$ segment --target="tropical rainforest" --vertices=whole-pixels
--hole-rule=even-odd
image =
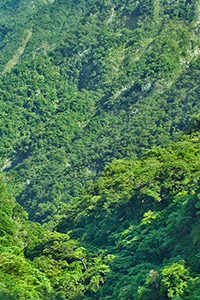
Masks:
[[[200,300],[200,89],[200,5],[198,0],[35,0],[1,0],[0,7],[0,236],[0,300]]]

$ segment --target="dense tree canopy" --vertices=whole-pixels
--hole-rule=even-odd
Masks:
[[[200,241],[199,235],[200,215],[199,179],[200,173],[200,134],[196,126],[190,128],[191,133],[172,143],[166,148],[154,147],[143,155],[140,160],[121,159],[115,160],[107,166],[102,174],[96,181],[88,183],[83,191],[81,197],[74,198],[62,207],[57,218],[56,231],[45,230],[41,225],[27,220],[27,215],[22,208],[10,195],[5,186],[5,179],[1,178],[1,219],[0,236],[1,242],[0,255],[1,259],[0,268],[2,299],[9,299],[70,299],[74,300],[79,299],[127,299],[132,300],[147,299],[166,299],[196,300],[199,296],[200,276],[199,249]],[[197,124],[196,118],[190,124]]]
[[[199,1],[129,0],[54,0],[1,0],[0,7],[0,218],[0,299],[7,300],[151,300],[198,300],[200,285],[200,237],[200,193],[199,188],[200,162],[199,73]]]
[[[18,201],[29,213],[30,218],[39,222],[50,221],[60,206],[79,194],[85,182],[96,177],[113,158],[133,158],[140,157],[144,150],[156,144],[166,146],[172,137],[176,137],[179,132],[188,126],[190,117],[199,110],[198,94],[199,70],[199,53],[198,16],[197,1],[174,1],[170,4],[165,1],[97,1],[93,2],[83,1],[38,1],[30,3],[26,1],[7,1],[1,6],[0,31],[2,35],[0,57],[2,69],[0,85],[0,127],[1,139],[0,143],[1,167],[14,181]],[[16,10],[14,16],[11,7]]]

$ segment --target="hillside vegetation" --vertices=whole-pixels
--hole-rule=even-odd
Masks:
[[[1,136],[0,153],[2,159],[1,169],[6,172],[16,190],[17,200],[28,212],[31,219],[40,222],[50,222],[54,214],[60,209],[61,205],[79,194],[86,181],[97,177],[107,163],[116,158],[137,158],[147,149],[155,145],[166,146],[172,138],[177,137],[183,129],[187,127],[191,116],[199,110],[199,47],[199,14],[198,1],[175,1],[171,2],[161,1],[72,1],[59,0],[55,1],[16,1],[2,1],[0,19],[2,36],[0,58],[2,69],[0,85],[0,132]],[[23,49],[19,54],[17,49]]]
[[[160,0],[102,0],[98,1],[74,0],[1,0],[0,7],[0,223],[0,300],[199,300],[200,280],[200,138],[199,91],[200,39],[199,35],[200,15],[199,1],[181,0],[168,1]]]
[[[161,299],[166,300],[176,299],[183,300],[199,300],[200,277],[200,265],[199,261],[200,249],[199,229],[200,225],[200,196],[199,189],[200,163],[200,132],[193,129],[191,133],[180,140],[171,144],[168,148],[155,147],[150,150],[139,160],[133,160],[123,159],[114,161],[106,167],[102,175],[94,182],[90,182],[83,192],[81,197],[71,200],[60,212],[63,216],[56,226],[56,231],[45,231],[41,225],[27,220],[27,216],[23,210],[9,195],[2,182],[1,189],[1,226],[0,230],[1,244],[0,253],[1,299],[35,299],[70,299],[77,300],[86,299],[90,300],[99,299],[106,300],[110,299],[143,300]],[[194,122],[199,128],[199,121]]]

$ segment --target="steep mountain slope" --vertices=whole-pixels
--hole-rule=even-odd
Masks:
[[[146,300],[157,299],[161,300],[174,299],[186,299],[195,300],[199,299],[200,271],[199,257],[200,249],[199,229],[200,221],[199,181],[200,169],[199,157],[200,153],[199,132],[193,132],[190,136],[186,136],[181,140],[171,144],[169,148],[155,147],[144,155],[141,160],[117,160],[108,165],[102,175],[95,182],[88,185],[81,198],[69,202],[63,211],[64,217],[56,229],[62,232],[69,231],[72,237],[80,240],[86,248],[98,252],[103,250],[106,257],[110,257],[110,272],[104,277],[104,282],[96,295],[92,295],[91,299],[109,299]]]
[[[200,169],[200,122],[199,113],[200,52],[199,39],[200,11],[199,1],[181,0],[168,1],[160,0],[103,0],[99,1],[73,0],[1,0],[0,9],[0,209],[0,299],[7,300],[199,300],[200,280],[200,193],[199,189]],[[28,219],[43,223],[43,226]]]
[[[0,97],[1,117],[0,121],[2,169],[10,177],[18,195],[17,199],[29,213],[31,219],[42,222],[49,221],[63,203],[78,195],[85,182],[96,177],[113,158],[131,157],[135,158],[154,144],[165,145],[188,125],[190,116],[199,110],[199,18],[198,1],[167,2],[163,1],[72,1],[58,0],[56,1],[33,1],[32,7],[28,1],[16,1],[16,15],[13,15],[8,2],[1,6],[1,31],[2,35]],[[27,32],[32,32],[31,36],[27,40]]]
[[[27,215],[19,204],[12,198],[5,185],[5,178],[1,177],[0,188],[0,216],[1,220],[0,229],[0,298],[4,300],[87,300],[106,300],[110,299],[131,300],[169,300],[173,299],[186,300],[199,300],[200,276],[200,239],[199,235],[200,215],[200,196],[199,189],[200,167],[200,122],[198,118],[193,120],[193,124],[188,133],[181,140],[171,143],[168,148],[154,147],[142,156],[140,160],[123,159],[114,161],[106,167],[102,175],[95,181],[88,184],[79,198],[73,199],[59,212],[64,217],[57,224],[57,231],[45,230],[41,225],[27,220]]]

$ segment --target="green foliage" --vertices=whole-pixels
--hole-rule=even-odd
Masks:
[[[0,45],[0,58],[2,69],[0,84],[0,142],[1,168],[5,171],[15,187],[18,202],[28,211],[30,219],[41,222],[54,222],[52,217],[60,209],[61,203],[65,203],[74,197],[78,196],[85,182],[95,178],[113,158],[137,158],[147,149],[156,144],[166,146],[172,137],[188,126],[190,117],[199,110],[198,91],[199,74],[198,25],[195,14],[198,10],[196,1],[169,2],[157,1],[89,1],[69,1],[63,0],[49,1],[35,0],[31,3],[23,1],[5,3],[0,6],[0,31],[2,38]],[[28,34],[31,38],[25,42]]]
[[[188,285],[189,276],[189,272],[184,266],[183,262],[178,262],[180,263],[173,263],[173,264],[169,266],[165,266],[162,270],[162,274],[161,285],[162,285],[161,289],[166,290],[166,291],[168,298],[172,298],[176,295],[180,295],[183,294]]]
[[[200,145],[200,133],[196,129],[195,121],[194,130],[190,129],[191,133],[172,143],[167,148],[155,147],[145,153],[140,160],[115,160],[107,166],[102,174],[96,181],[88,183],[80,198],[75,198],[61,208],[59,214],[64,216],[62,220],[58,221],[57,231],[46,231],[40,224],[29,222],[23,210],[9,195],[2,177],[0,190],[1,200],[2,229],[0,256],[1,293],[3,298],[16,300],[31,299],[69,299],[73,300],[84,299],[125,299],[129,300],[172,299],[190,300],[198,299],[199,281],[199,244],[199,215],[199,183],[200,167],[199,163]]]
[[[141,160],[116,160],[106,167],[102,175],[93,183],[88,184],[81,198],[70,202],[62,209],[65,216],[60,222],[56,230],[63,232],[69,229],[72,237],[81,239],[85,244],[95,249],[105,249],[110,255],[114,255],[110,265],[111,270],[106,277],[105,283],[100,289],[95,299],[107,299],[107,295],[111,295],[111,299],[132,299],[136,300],[163,299],[186,299],[192,289],[197,290],[197,280],[199,276],[199,264],[198,260],[199,254],[199,171],[199,131],[192,134],[184,137],[180,140],[173,143],[167,148],[155,147],[144,154]]]
[[[200,200],[199,182],[200,174],[199,155],[200,151],[199,116],[199,5],[198,1],[118,0],[90,1],[46,0],[2,0],[0,4],[0,77],[0,171],[3,175],[0,180],[0,298],[4,300],[84,300],[157,300],[199,300],[200,252]],[[12,195],[16,196],[17,204]]]
[[[102,254],[95,254],[80,246],[78,241],[70,238],[68,234],[46,231],[39,224],[28,221],[25,213],[20,205],[13,200],[7,200],[8,194],[3,178],[1,179],[0,192],[1,213],[0,242],[1,240],[0,253],[0,295],[1,299],[23,300],[25,299],[36,300],[45,299],[43,300],[56,299],[84,299],[85,292],[92,294],[98,290],[103,282],[105,274],[109,272],[108,265],[103,261]]]

